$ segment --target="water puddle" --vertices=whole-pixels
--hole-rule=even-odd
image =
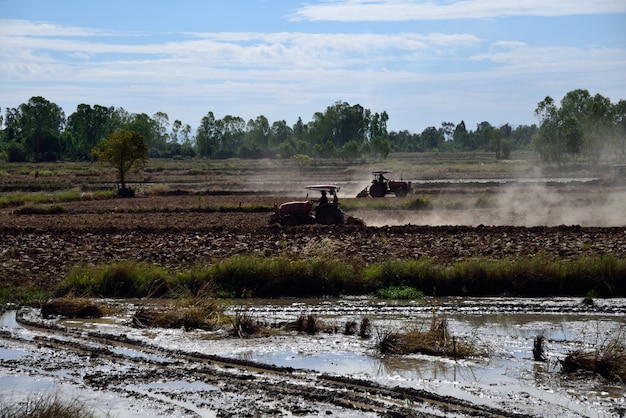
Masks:
[[[154,329],[147,331],[129,327],[127,318],[114,317],[97,320],[66,320],[57,322],[76,329],[87,329],[124,335],[172,350],[203,353],[285,367],[374,381],[387,386],[404,386],[456,397],[478,404],[512,406],[524,413],[535,415],[585,416],[603,418],[617,416],[618,408],[626,409],[626,387],[587,377],[583,379],[561,373],[560,360],[574,350],[598,347],[615,338],[623,339],[626,326],[626,299],[599,300],[593,307],[581,307],[580,300],[572,298],[533,299],[497,298],[471,299],[455,298],[427,299],[411,301],[384,301],[366,298],[304,300],[252,300],[243,305],[232,304],[226,307],[225,316],[245,311],[261,322],[271,325],[294,321],[301,315],[314,315],[326,324],[332,324],[337,332],[308,335],[293,333],[271,333],[267,336],[241,339],[220,337],[215,332]],[[0,338],[0,395],[24,396],[29,393],[60,389],[65,379],[85,373],[77,364],[89,364],[88,358],[64,359],[52,350],[37,350],[9,339]],[[392,328],[396,330],[424,329],[430,326],[434,309],[439,320],[445,318],[450,333],[475,345],[488,354],[477,358],[455,359],[421,355],[381,356],[375,349],[378,331]],[[117,383],[124,391],[143,395],[157,403],[166,402],[202,416],[212,416],[213,412],[196,407],[203,402],[199,397],[217,395],[221,390],[210,383],[173,378]],[[172,358],[117,344],[111,351],[126,358],[152,362],[171,362]],[[359,321],[366,316],[372,323],[371,339],[342,335],[343,327],[347,320]],[[118,401],[127,406],[133,402],[120,400],[121,395],[109,394],[111,404],[103,405],[99,399],[96,404],[114,416],[131,417],[137,409],[117,408]],[[25,338],[32,332],[17,325],[14,311],[0,315],[0,330],[21,334]],[[13,373],[8,365],[35,357],[57,366],[37,374],[37,365],[25,360],[24,374]],[[544,336],[547,362],[534,362],[532,353],[534,337]],[[90,400],[105,396],[82,388],[79,394]],[[101,363],[89,373],[109,372],[107,363]]]

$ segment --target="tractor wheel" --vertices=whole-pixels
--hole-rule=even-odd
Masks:
[[[404,187],[400,187],[396,189],[395,188],[395,193],[396,197],[404,197],[407,195],[407,191]]]
[[[281,219],[281,224],[285,226],[294,226],[298,225],[298,221],[297,221],[296,217],[289,215],[285,216]]]
[[[316,218],[318,223],[328,225],[338,224],[342,223],[342,219],[341,215],[339,211],[333,208],[328,208],[324,210],[317,214]]]
[[[370,195],[373,197],[384,197],[387,193],[387,188],[386,184],[378,182],[376,182],[371,185],[370,190]]]

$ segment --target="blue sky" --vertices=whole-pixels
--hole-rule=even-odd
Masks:
[[[389,114],[389,130],[419,132],[428,127],[464,120],[470,130],[484,120],[495,126],[538,123],[533,113],[538,102],[548,95],[559,101],[566,92],[580,88],[604,95],[614,103],[626,97],[626,0],[431,0],[332,0],[312,1],[237,0],[221,1],[195,0],[110,0],[103,2],[56,0],[0,0],[0,107],[17,107],[33,96],[42,96],[62,107],[68,116],[82,103],[121,107],[132,113],[167,113],[171,122],[177,119],[195,128],[210,110],[219,118],[228,114],[249,120],[263,114],[271,121],[284,120],[292,126],[300,116],[305,123],[334,103],[342,101]]]

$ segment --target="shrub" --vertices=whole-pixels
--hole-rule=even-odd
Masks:
[[[377,297],[387,299],[402,299],[406,300],[411,299],[418,299],[423,297],[423,292],[414,288],[410,286],[390,286],[388,287],[379,289],[373,294]]]

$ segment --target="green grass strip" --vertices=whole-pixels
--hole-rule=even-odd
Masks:
[[[391,260],[366,266],[359,260],[342,260],[322,257],[306,258],[291,258],[286,256],[264,257],[253,255],[238,255],[184,271],[174,273],[153,265],[129,261],[108,265],[74,268],[55,289],[58,295],[72,294],[80,296],[105,297],[189,297],[208,289],[216,295],[231,297],[305,297],[377,294],[382,297],[401,298],[403,293],[418,292],[428,295],[447,296],[500,296],[504,295],[525,297],[570,296],[626,297],[626,261],[611,255],[564,260],[543,256],[501,259],[473,258],[445,265],[428,258],[409,260]]]

